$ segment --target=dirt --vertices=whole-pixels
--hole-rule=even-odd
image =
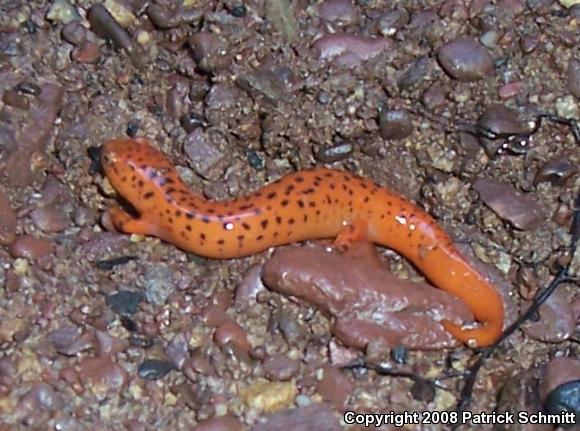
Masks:
[[[569,127],[536,117],[543,112],[577,120],[580,116],[580,7],[549,0],[348,1],[216,0],[109,0],[98,6],[89,0],[0,1],[0,430],[40,429],[80,430],[111,429],[142,430],[361,429],[341,422],[343,412],[451,411],[459,400],[464,371],[478,355],[467,347],[427,351],[368,344],[364,349],[345,346],[332,334],[333,319],[311,304],[296,301],[261,284],[260,273],[272,251],[242,259],[216,261],[188,254],[157,239],[117,234],[101,214],[117,197],[98,169],[96,148],[112,137],[145,136],[173,160],[186,183],[209,198],[226,199],[260,187],[293,171],[321,165],[354,172],[394,189],[430,212],[475,259],[492,268],[511,299],[509,322],[527,307],[534,292],[547,284],[562,265],[580,260],[568,253],[574,201],[580,187],[580,148]],[[486,361],[474,390],[470,411],[538,409],[554,387],[565,385],[554,365],[542,371],[552,358],[567,358],[567,368],[578,369],[578,282],[566,282],[524,331],[517,331]],[[381,248],[381,263],[398,277],[421,283],[421,274],[394,252]],[[507,138],[536,126],[528,141]],[[409,429],[439,430],[449,426],[420,424]],[[524,403],[526,390],[535,394],[538,402]],[[484,185],[501,184],[501,194]],[[379,372],[378,364],[400,374]],[[364,368],[361,359],[376,366]]]

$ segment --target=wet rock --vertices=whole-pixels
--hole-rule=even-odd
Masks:
[[[567,157],[560,157],[560,158],[550,161],[543,165],[537,172],[534,181],[534,185],[543,182],[549,182],[553,185],[558,186],[563,186],[568,179],[575,174],[578,170],[577,166],[571,162],[571,160]]]
[[[214,167],[224,160],[226,155],[220,147],[211,141],[207,133],[200,129],[197,129],[188,135],[184,144],[184,150],[191,168],[199,175],[205,178],[208,178],[215,174]]]
[[[580,379],[568,382],[554,389],[548,396],[544,404],[546,413],[558,415],[565,414],[569,424],[573,423],[577,425],[577,419],[580,414],[580,398],[578,395],[580,392]]]
[[[386,50],[393,48],[393,43],[389,39],[383,38],[371,38],[360,36],[340,34],[333,34],[324,36],[315,41],[313,46],[321,60],[332,59],[340,64],[353,65],[359,64],[364,61],[374,58]]]
[[[206,124],[204,119],[202,115],[192,111],[189,111],[180,118],[180,123],[186,132],[190,133]]]
[[[340,25],[348,25],[355,21],[357,15],[354,6],[350,0],[327,0],[319,6],[319,14],[322,19]]]
[[[87,14],[87,18],[94,33],[103,38],[111,40],[117,48],[127,50],[131,50],[133,44],[131,36],[127,32],[119,23],[117,20],[105,6],[105,5],[97,3],[91,6]]]
[[[308,328],[304,323],[297,320],[295,316],[286,310],[283,310],[275,314],[272,327],[276,327],[280,331],[287,342],[291,345],[297,346],[305,341],[309,334]]]
[[[62,37],[68,42],[76,46],[81,45],[86,39],[88,30],[84,27],[80,21],[74,21],[65,25],[62,30]]]
[[[289,97],[289,94],[293,92],[296,87],[291,69],[285,66],[279,67],[263,67],[255,71],[240,74],[236,80],[236,84],[241,88],[249,93],[253,98],[262,97],[272,103],[279,101],[283,97]]]
[[[142,292],[128,291],[123,290],[113,294],[107,296],[106,301],[107,305],[116,313],[123,316],[130,316],[134,314],[137,310],[140,302],[142,302],[145,298]]]
[[[539,228],[546,221],[546,216],[541,206],[535,200],[530,197],[519,194],[511,185],[492,178],[479,179],[474,183],[473,187],[479,194],[482,201],[496,213],[501,218],[507,221],[517,228],[523,230],[533,230]]]
[[[80,375],[81,378],[93,393],[101,393],[110,391],[115,392],[119,392],[126,386],[128,377],[124,368],[114,362],[109,358],[95,358],[87,357],[82,360],[79,365]]]
[[[571,58],[568,67],[567,74],[567,78],[568,88],[571,93],[575,97],[580,100],[580,58]]]
[[[198,65],[201,70],[208,73],[226,68],[229,64],[231,59],[227,52],[225,45],[216,34],[207,32],[201,32],[195,34],[189,38],[188,43],[192,50],[193,56]]]
[[[407,111],[397,110],[389,110],[380,113],[379,120],[380,134],[383,139],[392,140],[400,140],[409,136],[413,131],[413,125],[411,117]]]
[[[353,383],[349,377],[339,369],[329,366],[325,366],[323,369],[323,376],[321,380],[317,382],[316,387],[317,391],[322,395],[323,399],[333,405],[336,410],[340,412],[344,410],[353,391],[354,387]]]
[[[239,325],[232,321],[226,321],[217,328],[214,334],[214,340],[218,346],[223,347],[230,344],[241,351],[247,354],[253,349],[247,339],[247,332]]]
[[[244,427],[238,420],[231,416],[224,416],[220,417],[215,417],[211,419],[201,422],[194,427],[192,431],[244,431]]]
[[[0,193],[0,245],[6,246],[11,244],[15,241],[16,237],[17,220],[15,211],[14,211],[8,198],[1,190]]]
[[[519,82],[514,82],[501,86],[498,90],[498,95],[500,99],[505,100],[513,97],[519,94],[525,87],[524,82],[518,81]]]
[[[365,243],[357,245],[346,253],[328,252],[321,246],[314,246],[298,248],[291,247],[277,250],[272,259],[264,265],[262,278],[269,288],[314,304],[327,315],[334,316],[335,322],[331,332],[347,346],[363,348],[372,340],[381,340],[391,348],[401,345],[414,349],[435,349],[453,345],[457,343],[432,317],[471,321],[470,313],[462,302],[444,292],[423,284],[418,284],[397,278],[386,269],[373,246]]]
[[[143,281],[145,297],[149,303],[158,306],[164,305],[172,292],[176,291],[173,278],[173,273],[165,264],[157,264],[146,268]]]
[[[327,404],[321,403],[314,403],[303,407],[274,413],[266,417],[266,421],[257,423],[252,429],[252,431],[309,431],[313,430],[336,431],[340,431],[343,429],[333,411]]]
[[[256,298],[259,293],[265,290],[265,286],[263,284],[260,276],[262,269],[262,265],[254,265],[248,269],[237,288],[235,294],[235,304],[237,308],[242,308],[256,302]]]
[[[243,401],[250,407],[260,411],[271,412],[275,411],[292,404],[297,393],[297,388],[294,382],[280,382],[258,381],[240,390],[240,395]]]
[[[28,259],[37,263],[44,268],[48,266],[54,251],[54,248],[51,242],[45,239],[40,238],[36,238],[30,235],[19,235],[11,245],[9,251],[12,257],[19,258],[17,257]]]
[[[494,105],[486,110],[478,120],[477,124],[484,130],[496,135],[509,134],[516,134],[525,131],[525,127],[519,119],[516,112],[502,105]],[[489,157],[493,157],[504,142],[504,139],[493,139],[480,135],[479,140]]]
[[[164,377],[171,371],[175,369],[174,364],[168,361],[159,360],[155,359],[148,359],[139,365],[138,372],[139,376],[143,379],[150,380],[156,380]]]
[[[567,294],[564,289],[557,289],[546,301],[539,309],[540,318],[539,322],[529,323],[524,326],[524,332],[529,336],[540,341],[553,343],[560,342],[569,338],[573,335],[576,327],[576,317],[574,313],[573,306],[569,299]]]
[[[67,325],[48,333],[48,340],[57,352],[67,356],[75,356],[84,351],[93,348],[94,342],[90,334],[82,335],[82,331],[79,327],[71,325]]]
[[[441,47],[438,53],[438,60],[445,71],[453,78],[465,82],[476,81],[481,79],[490,74],[493,69],[494,63],[493,58],[486,48],[474,39],[462,37]]]
[[[323,145],[316,151],[315,156],[316,160],[322,163],[332,163],[343,160],[349,157],[353,153],[354,149],[351,143],[344,142],[336,145],[326,146],[328,145]]]
[[[277,354],[269,357],[264,361],[263,365],[265,376],[270,380],[281,381],[285,381],[289,380],[296,375],[299,369],[299,362],[281,354]]]

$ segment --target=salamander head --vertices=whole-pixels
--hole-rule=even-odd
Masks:
[[[121,138],[107,141],[102,147],[101,156],[101,164],[105,174],[115,190],[141,213],[148,211],[155,207],[163,193],[163,186],[167,179],[174,176],[174,171],[168,159],[160,152],[151,146],[145,138]]]

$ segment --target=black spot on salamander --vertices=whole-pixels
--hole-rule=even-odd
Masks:
[[[208,208],[207,211],[209,214],[215,214],[216,211],[212,208]]]
[[[321,176],[317,175],[316,177],[315,175],[315,180],[318,181],[322,181],[323,179]]]
[[[368,203],[370,200],[371,199],[367,196],[366,195],[363,201],[364,203]]]
[[[170,224],[173,224],[174,221],[172,217],[169,217],[168,220]]]
[[[334,175],[330,172],[328,172],[324,174],[325,177],[330,178]]]
[[[131,182],[135,182],[137,178],[136,175],[132,175],[131,178]]]
[[[218,241],[217,239],[217,244],[221,245],[225,244],[225,240],[223,239],[219,239]]]
[[[170,188],[167,188],[166,193],[169,194],[170,194],[176,191],[176,189],[172,187],[168,187]]]
[[[243,222],[242,225],[242,226],[244,229],[249,231],[251,228],[251,226],[247,223]]]
[[[175,210],[175,217],[179,217],[177,218],[181,217],[182,213],[180,210]]]
[[[275,238],[278,237],[279,234],[278,231],[276,231],[273,233],[273,237]]]
[[[289,218],[288,220],[288,224],[291,225],[293,225],[295,223],[295,219],[293,218]]]
[[[365,189],[369,188],[368,187],[366,183],[367,182],[361,181],[360,184],[361,187]]]
[[[262,210],[259,208],[258,208],[254,210],[254,214],[256,215],[260,215],[262,214]]]
[[[165,179],[165,183],[168,184],[174,184],[175,182],[172,178],[168,177],[163,178]]]
[[[256,198],[257,197],[261,197],[263,193],[260,191],[259,191],[255,193]]]
[[[326,200],[328,204],[331,204],[332,203],[332,199],[330,195],[327,194],[326,196]]]
[[[273,206],[270,205],[266,206],[266,210],[269,211],[273,210],[272,209],[272,207]]]
[[[139,180],[137,183],[137,185],[140,189],[141,188],[144,186],[144,182],[143,180]]]
[[[282,207],[286,207],[289,203],[290,202],[286,199],[285,199],[281,201],[281,205]]]
[[[245,236],[243,235],[238,235],[237,237],[238,241],[242,242],[245,238]]]
[[[393,204],[392,201],[388,200],[390,201],[387,201],[387,205],[390,206],[394,205]]]
[[[153,197],[154,195],[154,193],[152,192],[146,192],[143,196],[144,199],[149,199]]]
[[[190,225],[186,225],[186,230],[191,232],[192,230],[192,226]]]
[[[305,205],[303,200],[298,200],[297,203],[300,208],[304,208]]]
[[[304,195],[315,193],[316,189],[311,187],[312,188],[308,188],[303,191],[302,194],[306,194]]]
[[[185,216],[186,216],[187,219],[191,220],[195,218],[195,213],[191,212],[186,212]]]
[[[268,225],[268,221],[269,220],[265,219],[261,221],[260,224],[263,229],[266,229]]]
[[[186,234],[185,231],[180,231],[180,236],[185,239],[186,238]]]
[[[353,192],[354,193],[352,189],[349,189],[348,192],[349,196],[353,196]]]
[[[276,192],[271,192],[265,197],[270,200],[275,198],[277,194]]]
[[[264,236],[262,235],[258,235],[256,238],[256,240],[260,241],[263,240]]]
[[[303,222],[306,223],[308,219],[308,215],[306,214],[304,214],[303,217]]]
[[[298,183],[302,183],[304,180],[305,179],[301,176],[297,176],[299,175],[295,176],[294,181]]]
[[[204,241],[206,238],[205,232],[204,234],[203,232],[199,234],[201,240]]]
[[[348,188],[346,184],[342,184],[342,187],[345,192],[349,189]]]
[[[121,179],[121,183],[122,181],[123,183],[127,181],[127,177],[125,176],[124,175]]]
[[[240,212],[241,211],[244,211],[249,209],[253,207],[253,205],[251,204],[246,204],[239,207]]]
[[[284,193],[287,196],[289,196],[295,188],[296,187],[292,184],[291,184],[287,186]]]
[[[315,208],[316,206],[316,202],[312,201],[310,201],[308,205],[310,206],[308,207]]]
[[[336,188],[336,187],[335,183],[330,183],[329,187],[330,187],[331,190],[335,190]]]
[[[313,182],[313,186],[315,187],[319,187],[321,183],[320,181],[316,180]]]
[[[229,217],[233,216],[234,212],[230,211],[229,211],[225,214]]]
[[[280,216],[276,216],[275,219],[278,225],[279,223],[279,226],[282,222],[282,217]]]
[[[204,216],[201,218],[202,222],[206,223],[210,223],[211,219],[210,221],[210,217],[206,216]]]
[[[347,174],[343,175],[343,177],[344,181],[350,182],[349,181],[351,180],[351,176],[349,175],[345,175]]]
[[[320,210],[317,210],[316,213],[317,216],[319,216],[321,212]]]

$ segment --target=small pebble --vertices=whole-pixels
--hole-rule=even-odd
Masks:
[[[340,161],[345,159],[349,157],[353,153],[354,149],[352,144],[347,142],[343,142],[332,146],[323,145],[316,151],[315,156],[316,160],[322,163],[332,163]]]
[[[380,134],[383,139],[390,140],[401,140],[411,135],[414,129],[412,119],[407,111],[399,110],[389,110],[380,113],[379,120]]]
[[[112,308],[114,312],[120,315],[129,316],[135,313],[138,309],[139,303],[145,300],[145,296],[141,292],[129,291],[124,290],[107,296],[106,301],[107,305]]]
[[[281,354],[268,357],[264,362],[263,365],[265,376],[270,380],[281,381],[285,381],[289,380],[295,376],[299,369],[299,365],[298,361],[291,359],[286,356]]]
[[[534,180],[534,184],[538,184],[542,182],[549,182],[555,186],[563,186],[569,178],[579,171],[576,165],[572,163],[568,157],[562,157],[545,163],[537,172]]]
[[[250,407],[260,411],[272,412],[288,406],[292,405],[294,399],[297,394],[297,388],[294,382],[280,382],[258,381],[240,390],[240,395],[244,402]]]
[[[88,389],[94,393],[101,393],[111,391],[118,392],[126,386],[128,378],[127,373],[123,367],[115,363],[109,358],[96,358],[86,357],[79,363],[80,377]]]
[[[171,362],[153,359],[149,359],[140,364],[138,369],[138,373],[141,378],[147,380],[156,380],[162,378],[166,375],[171,371],[175,369],[175,366]]]
[[[0,190],[0,245],[8,246],[16,240],[16,233],[17,221],[16,214],[12,207],[9,198]]]
[[[475,81],[479,80],[490,74],[494,66],[494,62],[493,58],[486,48],[475,40],[470,38],[462,37],[443,46],[438,53],[438,59],[442,67],[451,77],[463,82]]]

